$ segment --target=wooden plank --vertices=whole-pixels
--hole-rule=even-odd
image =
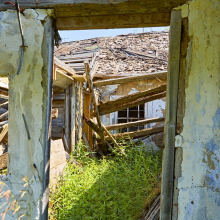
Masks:
[[[78,125],[78,140],[81,140],[82,139],[83,125],[83,118],[82,120],[83,114],[83,85],[81,82],[79,85],[79,100],[77,104],[79,105],[79,110]]]
[[[166,13],[162,12],[148,14],[150,13],[140,14],[136,12],[135,12],[132,14],[126,14],[115,15],[114,13],[110,15],[98,16],[100,15],[88,16],[77,16],[71,17],[73,16],[63,17],[57,17],[57,28],[60,30],[73,30],[94,29],[118,28],[129,28],[146,27],[150,27],[155,26],[153,27],[169,26],[170,22],[170,12]]]
[[[96,87],[108,85],[122,84],[132,82],[142,81],[151,79],[160,78],[166,78],[167,74],[167,72],[165,71],[163,72],[149,73],[141,75],[130,76],[128,77],[123,77],[114,79],[102,80],[93,82],[94,86]]]
[[[103,109],[110,108],[122,105],[127,103],[132,102],[139,99],[144,97],[153,95],[166,91],[166,83],[165,85],[161,85],[155,88],[147,90],[140,92],[139,92],[129,95],[113,100],[101,103],[98,105],[99,111],[102,111]]]
[[[0,106],[1,107],[9,103],[9,101],[8,101],[1,103]]]
[[[94,75],[95,75],[97,70],[99,66],[99,63],[96,61],[90,73],[91,76],[91,80],[93,80]]]
[[[91,101],[92,103],[91,98],[91,93],[89,93],[85,91],[84,92],[84,113],[85,117],[90,118],[92,118]],[[93,131],[85,122],[84,120],[83,127],[83,131],[85,132],[87,139],[89,143],[89,145],[92,149],[93,145]]]
[[[74,152],[75,151],[76,139],[75,132],[76,134],[76,126],[75,128],[76,120],[76,103],[77,105],[76,100],[76,83],[73,83],[71,86],[71,106],[70,110],[71,118],[71,152]]]
[[[168,68],[167,96],[166,103],[166,117],[165,121],[164,144],[165,146],[163,154],[163,164],[162,181],[161,204],[160,220],[171,220],[172,218],[173,193],[174,175],[173,177],[174,171],[174,159],[175,145],[176,125],[177,111],[178,89],[179,80],[180,60],[180,56],[181,34],[182,25],[181,10],[173,10],[171,14],[170,39],[169,53]]]
[[[72,76],[73,75],[75,75],[75,71],[63,62],[57,58],[55,56],[54,58],[54,63],[56,66],[57,67],[63,70]]]
[[[57,67],[69,74],[72,78],[76,80],[81,82],[85,82],[86,80],[85,76],[79,75],[76,74],[73,68],[72,68],[60,60],[58,58],[54,57],[54,63],[56,66]]]
[[[72,153],[70,151],[71,148],[70,147],[71,144],[70,139],[70,119],[71,121],[70,114],[70,88],[69,86],[66,90],[65,103],[65,136],[67,141],[68,147],[68,151],[69,149],[68,153]]]
[[[1,120],[8,117],[8,111],[0,115],[0,120]]]
[[[85,70],[88,84],[88,86],[91,92],[92,96],[92,100],[94,107],[94,111],[96,115],[97,120],[100,131],[100,135],[102,143],[103,153],[107,153],[107,148],[105,143],[104,132],[103,132],[101,120],[99,112],[98,105],[95,95],[93,85],[92,79],[91,79],[89,66],[88,61],[86,61],[84,62],[85,66]]]
[[[106,129],[104,125],[102,123],[102,127],[103,129],[106,133],[115,146],[120,150],[122,154],[126,157],[126,156],[123,149],[121,148],[112,135],[113,134],[109,134],[111,133]]]
[[[74,81],[73,78],[63,73],[57,69],[56,70],[56,80],[53,81],[53,85],[57,86],[63,89],[67,89]]]
[[[0,133],[0,142],[1,142],[7,133],[8,131],[8,124],[7,124],[3,125],[3,126]]]
[[[139,131],[131,132],[127,132],[123,133],[113,134],[112,137],[117,140],[118,139],[124,138],[123,139],[133,138],[133,139],[142,137],[154,134],[159,133],[164,131],[164,127],[158,127],[156,128],[152,128],[144,129]],[[105,138],[108,142],[109,141],[112,139],[107,136],[105,136]]]
[[[52,131],[51,135],[52,139],[58,139],[62,138],[64,128],[62,127],[64,126],[59,126],[53,125],[52,127]]]
[[[147,119],[141,120],[133,122],[125,123],[116,124],[107,126],[106,127],[107,130],[113,130],[125,128],[134,127],[142,125],[150,124],[151,123],[162,122],[164,121],[164,117],[155,117],[157,118]]]
[[[110,108],[108,106],[107,108],[103,107],[99,111],[100,115],[104,115],[112,112],[118,111],[129,108],[146,103],[152,101],[166,97],[166,92],[164,92],[154,95],[145,97],[141,99],[139,99],[136,101],[132,102],[122,105],[118,106],[114,106]]]
[[[0,171],[6,169],[7,168],[8,154],[9,153],[5,153],[1,155],[0,156]]]

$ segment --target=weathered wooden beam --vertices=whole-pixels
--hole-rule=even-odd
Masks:
[[[67,89],[74,81],[73,78],[63,73],[57,69],[55,71],[56,76],[55,79],[57,79],[53,81],[53,85],[57,86],[63,89]]]
[[[164,121],[164,117],[155,117],[157,118],[146,119],[133,122],[125,123],[116,124],[107,126],[106,127],[107,130],[113,130],[125,128],[134,127],[142,125],[150,124],[151,123],[162,122]]]
[[[101,112],[103,109],[110,108],[126,104],[137,100],[141,98],[153,95],[166,91],[166,84],[165,84],[152,89],[147,90],[140,92],[139,92],[129,95],[113,100],[112,100],[105,102],[99,104],[98,107]]]
[[[122,139],[120,138],[124,139],[133,138],[133,139],[142,137],[154,134],[159,133],[164,131],[164,127],[158,127],[156,128],[152,128],[144,129],[139,131],[131,132],[127,132],[123,133],[113,134],[112,137],[117,140],[118,139]],[[105,136],[105,139],[109,141],[110,140],[112,140],[107,136]]]
[[[6,117],[8,116],[8,111],[0,115],[0,120],[1,120]]]
[[[112,112],[119,111],[124,109],[129,108],[146,103],[152,101],[166,97],[166,92],[161,92],[163,93],[155,94],[157,95],[148,96],[133,102],[127,103],[123,105],[118,106],[114,106],[110,108],[108,107],[101,107],[103,108],[99,110],[100,115],[104,115]]]
[[[74,152],[75,151],[76,139],[76,103],[77,105],[76,100],[76,82],[71,85],[71,104],[70,102],[71,106],[70,110],[71,118],[71,152]]]
[[[138,14],[136,11],[136,14],[125,14],[115,15],[114,13],[111,15],[105,15],[101,16],[97,15],[93,16],[89,16],[59,17],[57,19],[57,26],[59,30],[73,30],[94,29],[118,28],[150,27],[154,26],[155,27],[165,26],[169,26],[170,22],[170,13],[161,13],[163,12],[157,13],[146,14],[148,13],[141,14]]]
[[[54,125],[53,124],[52,129],[51,135],[52,139],[60,139],[62,136],[64,132],[64,128],[63,127],[65,126],[60,126]]]
[[[122,84],[132,82],[142,81],[151,79],[160,78],[167,78],[167,73],[166,71],[164,72],[149,73],[145,74],[136,76],[123,77],[114,79],[102,80],[93,82],[94,86],[96,87],[108,85]],[[113,76],[114,78],[114,73]]]
[[[160,220],[172,220],[173,193],[174,175],[175,146],[176,124],[177,112],[178,90],[179,81],[180,59],[181,35],[182,25],[181,10],[173,10],[171,14],[170,39],[169,51],[168,68],[167,96],[166,103],[166,117],[165,121],[164,144],[165,146],[163,154],[163,160],[162,181],[161,204]]]
[[[1,107],[9,103],[9,101],[8,101],[1,103],[0,106]]]
[[[71,148],[70,147],[71,143],[70,138],[70,124],[71,120],[70,116],[71,118],[70,113],[70,87],[69,87],[64,91],[66,92],[65,101],[65,136],[67,141],[68,147],[69,152],[68,150],[69,155],[71,153],[70,150]]]
[[[95,112],[99,128],[100,132],[100,135],[102,143],[103,153],[107,153],[107,148],[105,142],[104,133],[103,131],[102,124],[99,111],[98,106],[98,105],[95,95],[93,85],[92,79],[91,78],[89,65],[88,61],[86,61],[84,62],[86,75],[89,89],[90,89],[92,96],[92,100],[94,108],[94,112]]]

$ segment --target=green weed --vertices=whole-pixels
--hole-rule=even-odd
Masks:
[[[78,152],[72,158],[78,161],[78,165],[68,164],[64,173],[52,194],[51,193],[50,200],[52,205],[50,219],[73,220],[85,220],[89,219],[100,220],[130,220],[139,219],[139,216],[145,212],[146,200],[160,183],[160,179],[158,177],[161,172],[161,165],[162,155],[161,151],[156,152],[145,148],[131,145],[127,146],[122,141],[121,146],[124,148],[127,158],[121,156],[119,152],[116,150],[110,155],[101,159],[92,159],[86,156],[83,150],[83,146],[78,146]]]

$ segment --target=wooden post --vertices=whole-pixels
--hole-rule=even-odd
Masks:
[[[172,218],[173,193],[174,175],[173,177],[174,171],[174,164],[175,142],[176,128],[177,106],[178,95],[179,73],[180,57],[181,35],[182,21],[181,14],[181,10],[178,11],[174,9],[171,13],[170,38],[169,54],[168,67],[168,78],[167,87],[166,108],[165,127],[164,140],[164,144],[165,146],[163,154],[163,162],[162,181],[161,204],[160,220],[171,220]]]
[[[70,87],[68,87],[65,91],[65,134],[68,146],[69,152],[67,153],[71,153],[70,151],[71,147],[70,149]]]
[[[82,120],[83,114],[83,84],[81,81],[79,84],[79,103],[78,101],[79,109],[79,119],[78,117],[79,121],[78,120],[79,131],[78,129],[79,134],[78,135],[80,141],[82,139],[83,125],[83,118]]]
[[[71,143],[71,147],[70,151],[73,152],[74,152],[75,148],[76,140],[75,134],[76,130],[75,131],[75,126],[76,120],[75,122],[76,116],[76,105],[75,107],[76,103],[76,83],[74,82],[71,86],[71,106],[70,110],[71,118],[71,139],[70,137]]]
[[[100,131],[100,135],[102,143],[103,153],[107,153],[107,148],[105,142],[104,134],[103,130],[100,116],[99,111],[97,105],[98,105],[95,95],[93,85],[93,83],[91,79],[89,66],[88,61],[86,61],[84,62],[86,75],[89,89],[90,89],[92,95],[92,99],[94,107],[94,111],[96,115],[97,120]]]

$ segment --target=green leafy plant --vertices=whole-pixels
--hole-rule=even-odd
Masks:
[[[158,177],[161,172],[162,151],[154,152],[151,147],[146,148],[144,145],[140,146],[136,146],[132,141],[129,145],[124,140],[120,140],[120,145],[124,150],[126,154],[126,158],[122,156],[119,150],[114,149],[111,154],[101,159],[91,159],[85,154],[83,145],[78,145],[76,154],[72,156],[78,163],[78,165],[68,164],[60,180],[53,191],[50,196],[51,207],[50,214],[50,219],[59,219],[63,220],[70,219],[78,220],[96,219],[105,220],[124,219],[128,220],[138,219],[145,211],[146,206],[150,204],[150,199],[146,205],[147,197],[151,195],[160,184],[160,180]]]

